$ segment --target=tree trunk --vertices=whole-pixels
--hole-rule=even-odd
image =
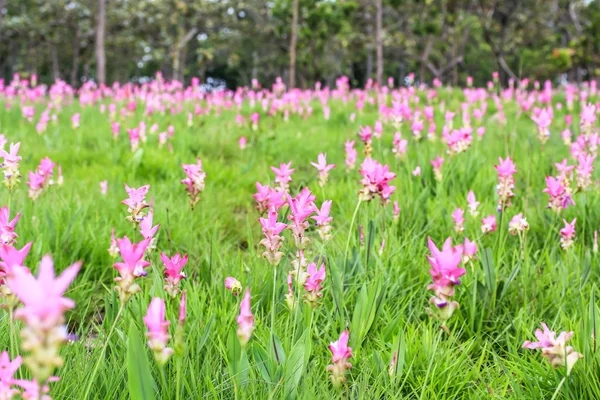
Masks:
[[[61,78],[60,77],[60,72],[58,56],[56,45],[56,43],[52,42],[50,44],[50,49],[52,64],[52,70],[54,82]]]
[[[1,43],[2,35],[3,18],[3,14],[2,10],[4,9],[5,4],[5,0],[0,0],[0,41]]]
[[[290,56],[289,79],[288,90],[295,88],[295,77],[296,55],[297,33],[299,0],[293,0],[292,21],[291,33],[290,44]]]
[[[106,0],[98,0],[96,35],[96,44],[95,48],[96,58],[96,77],[99,84],[106,84],[106,68],[105,45],[106,15]]]
[[[77,80],[78,76],[79,64],[80,42],[80,31],[79,26],[76,27],[75,37],[73,47],[73,57],[71,74],[70,79],[70,86],[75,87],[79,85]]]
[[[383,49],[382,16],[382,0],[376,0],[376,51],[377,63],[376,78],[378,86],[382,87],[383,81]]]

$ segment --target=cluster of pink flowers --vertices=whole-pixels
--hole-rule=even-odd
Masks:
[[[119,294],[122,304],[126,304],[132,295],[141,291],[140,286],[135,283],[136,279],[147,275],[145,270],[151,263],[143,259],[150,240],[145,239],[138,243],[132,243],[126,235],[123,239],[116,239],[118,249],[123,261],[114,263],[113,267],[119,272],[119,276],[114,279],[119,284],[114,288]]]
[[[261,218],[259,219],[265,238],[261,240],[260,244],[264,246],[266,250],[263,255],[272,266],[277,266],[280,262],[283,254],[280,250],[284,238],[280,234],[287,226],[285,223],[277,222],[278,214],[274,206],[269,212],[267,218]]]
[[[515,181],[513,175],[517,172],[516,167],[512,159],[508,157],[504,160],[500,156],[499,160],[499,164],[495,166],[498,177],[498,183],[496,188],[499,199],[498,204],[498,211],[502,211],[511,204],[511,199],[514,195],[513,190],[515,186]]]
[[[557,213],[564,209],[568,208],[569,206],[575,204],[571,196],[571,191],[570,187],[566,186],[560,180],[550,176],[546,176],[546,187],[542,192],[549,194],[549,200],[548,207]]]
[[[334,219],[329,216],[332,204],[332,200],[328,200],[323,202],[320,209],[315,209],[316,215],[311,217],[315,222],[316,227],[320,237],[322,241],[327,241],[332,238],[331,231],[333,228],[330,222]]]
[[[497,228],[497,220],[495,215],[493,214],[492,214],[482,219],[482,224],[481,229],[484,234],[486,233],[495,232]]]
[[[529,230],[530,226],[525,217],[523,217],[522,213],[517,213],[509,222],[508,227],[508,231],[510,235],[521,235],[528,230]]]
[[[41,160],[40,164],[35,171],[30,171],[28,175],[29,181],[26,183],[29,187],[29,196],[32,200],[36,200],[49,186],[55,183],[62,184],[63,181],[60,166],[58,168],[58,177],[56,182],[53,180],[54,168],[57,165],[48,157]]]
[[[304,282],[304,287],[306,292],[305,297],[305,302],[315,309],[319,304],[319,299],[324,295],[321,293],[322,289],[322,284],[326,277],[325,265],[324,262],[318,270],[315,263],[310,263],[307,268],[307,272],[308,276],[305,283]]]
[[[567,346],[567,342],[572,338],[574,332],[561,332],[557,338],[555,332],[551,331],[545,323],[541,323],[543,330],[537,329],[535,335],[538,341],[536,342],[525,341],[521,348],[532,349],[541,349],[542,355],[549,361],[553,368],[566,366],[567,375],[569,375],[574,365],[580,359],[584,356],[576,351],[571,346]]]
[[[407,148],[408,142],[406,139],[402,139],[401,133],[397,131],[394,135],[393,142],[393,147],[392,152],[395,153],[396,157],[401,157],[405,155],[407,151]]]
[[[372,151],[372,142],[373,132],[370,126],[365,126],[367,127],[360,127],[358,134],[361,140],[365,146],[364,153],[366,157],[370,157],[370,155]]]
[[[180,291],[179,285],[180,281],[186,277],[182,270],[188,260],[188,256],[187,254],[182,257],[179,252],[170,258],[164,253],[161,253],[160,257],[165,267],[164,275],[166,283],[164,287],[165,291],[172,297],[175,298]]]
[[[376,196],[380,197],[382,203],[387,203],[396,189],[395,185],[390,187],[389,182],[395,178],[396,174],[389,171],[389,166],[380,164],[379,162],[369,157],[367,157],[363,162],[359,171],[362,176],[361,183],[364,187],[359,191],[359,196],[362,201],[370,201]]]
[[[186,190],[189,198],[189,202],[192,208],[200,201],[202,192],[204,191],[206,174],[202,169],[202,163],[199,157],[197,160],[197,164],[182,164],[182,167],[187,177],[180,182],[186,186]]]
[[[532,116],[532,120],[537,124],[538,130],[538,138],[542,143],[546,143],[550,136],[549,128],[552,122],[553,117],[552,108],[544,108],[540,110],[539,109],[536,115]]]
[[[264,214],[264,212],[273,208],[277,211],[286,204],[285,193],[272,188],[267,185],[262,185],[258,182],[256,182],[257,193],[253,195],[253,196],[256,201],[257,205],[256,207],[260,214]]]

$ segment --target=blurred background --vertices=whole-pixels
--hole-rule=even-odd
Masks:
[[[551,79],[556,82],[589,80],[600,72],[600,1],[578,0],[176,0],[0,0],[0,77],[9,80],[15,72],[26,76],[36,73],[39,82],[47,83],[60,79],[77,87],[88,81],[103,83],[149,80],[160,70],[165,78],[189,82],[193,76],[214,87],[250,85],[253,78],[268,86],[279,76],[288,87],[309,88],[318,82],[331,87],[342,74],[348,76],[352,86],[361,86],[370,81],[386,84],[389,76],[401,83],[412,71],[416,81],[429,82],[436,77],[448,84],[464,84],[467,76],[472,76],[476,85],[483,85],[496,70],[504,84],[511,78]]]

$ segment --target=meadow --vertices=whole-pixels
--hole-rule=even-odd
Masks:
[[[3,136],[5,184],[0,191],[0,203],[10,211],[0,213],[3,309],[0,316],[0,392],[0,398],[53,399],[301,399],[324,398],[365,399],[525,399],[600,398],[598,271],[599,185],[592,168],[598,145],[597,103],[600,99],[595,84],[562,87],[523,81],[503,89],[492,80],[486,88],[456,88],[434,85],[350,89],[342,78],[335,88],[286,91],[280,82],[267,89],[249,88],[213,93],[158,78],[155,82],[98,88],[88,83],[77,92],[59,81],[50,88],[19,79],[0,87],[0,132]],[[58,281],[49,275],[47,254],[51,254]],[[25,259],[14,252],[33,242]],[[17,159],[10,143],[20,143]],[[533,333],[547,323],[548,331]],[[8,222],[21,213],[16,225]]]

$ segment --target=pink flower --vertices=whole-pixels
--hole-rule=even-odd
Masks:
[[[18,382],[14,379],[14,375],[21,365],[22,361],[22,357],[18,356],[11,361],[7,351],[3,351],[0,355],[0,398],[7,400],[12,399],[14,395],[20,394],[18,390],[11,387]]]
[[[148,213],[139,224],[141,236],[145,239],[151,239],[150,247],[153,247],[153,242],[155,241],[154,236],[161,224],[155,225],[157,226],[152,227],[153,217],[153,211],[149,211]]]
[[[101,194],[104,196],[106,196],[108,189],[108,184],[107,180],[105,180],[100,182],[100,186]]]
[[[238,143],[240,149],[245,149],[247,145],[247,141],[246,137],[243,136],[239,138]]]
[[[451,238],[446,240],[441,251],[435,246],[432,240],[428,237],[428,244],[431,254],[427,258],[432,268],[429,271],[433,279],[433,283],[428,286],[428,290],[433,290],[435,295],[431,297],[430,304],[437,306],[434,310],[427,309],[429,314],[434,316],[444,323],[451,317],[454,311],[460,305],[455,301],[451,301],[454,291],[454,286],[460,284],[459,278],[466,273],[465,269],[459,267],[462,262],[463,250],[462,246],[452,247]]]
[[[327,181],[328,177],[328,172],[334,168],[335,168],[335,164],[327,164],[326,158],[326,154],[320,153],[318,156],[318,163],[310,162],[319,172],[319,184],[322,188]]]
[[[550,330],[545,323],[541,323],[543,331],[536,329],[535,334],[538,341],[536,342],[525,341],[521,348],[532,349],[541,349],[543,356],[547,358],[554,369],[566,365],[567,369],[567,375],[569,375],[575,363],[584,356],[578,353],[570,346],[565,345],[573,337],[573,332],[561,332],[557,338],[556,333]]]
[[[437,156],[435,160],[431,160],[430,162],[433,167],[434,171],[434,176],[437,181],[441,181],[442,179],[442,175],[441,168],[444,161],[444,158]]]
[[[469,212],[472,216],[476,216],[480,213],[477,211],[478,205],[479,207],[480,202],[476,201],[476,198],[474,193],[471,189],[467,195],[467,199]]]
[[[119,250],[117,242],[115,237],[115,233],[114,228],[112,228],[110,246],[108,250],[109,254],[114,258],[118,257],[119,251]]]
[[[224,281],[225,288],[230,291],[231,291],[234,296],[238,296],[241,292],[242,290],[242,286],[240,282],[236,279],[233,277],[226,277]]]
[[[249,288],[247,288],[245,292],[244,296],[240,304],[240,313],[237,319],[238,327],[237,334],[240,341],[242,347],[245,347],[251,337],[252,333],[254,329],[254,318],[251,312],[251,297]]]
[[[560,230],[561,240],[560,238],[561,246],[564,250],[568,249],[573,245],[575,236],[575,228],[576,218],[570,223],[563,219],[564,227]]]
[[[462,250],[462,260],[464,264],[466,264],[472,260],[475,259],[475,254],[476,254],[478,250],[475,241],[471,241],[467,238],[466,237],[463,245],[458,245],[457,247],[459,251]]]
[[[164,287],[165,291],[173,297],[175,297],[180,291],[178,287],[180,281],[186,277],[181,271],[189,259],[187,254],[182,257],[179,252],[170,258],[166,256],[166,254],[161,252],[160,258],[166,268],[164,272],[166,284]]]
[[[508,225],[508,230],[509,234],[513,235],[520,234],[524,232],[529,229],[529,225],[527,221],[523,216],[522,213],[519,213],[514,216],[510,221]]]
[[[381,138],[383,133],[383,126],[381,122],[382,121],[377,120],[374,124],[373,135],[374,136],[377,138]]]
[[[580,154],[577,158],[579,164],[576,169],[577,177],[577,185],[580,189],[584,190],[588,188],[592,183],[593,163],[596,156],[585,154]]]
[[[362,127],[362,125],[359,129],[359,130],[358,134],[361,140],[365,145],[370,144],[372,140],[373,132],[370,126]]]
[[[398,221],[400,212],[400,208],[397,201],[394,201],[393,206],[393,217],[394,221]]]
[[[460,209],[461,208],[456,208],[452,215],[451,215],[454,221],[455,226],[454,228],[457,233],[464,231],[464,227],[463,225],[465,220],[464,217],[464,210]]]
[[[180,301],[179,310],[178,321],[180,325],[184,323],[186,319],[186,291],[184,290],[181,297]]]
[[[150,187],[150,185],[146,185],[139,188],[140,189],[131,188],[125,183],[125,188],[128,198],[120,202],[126,205],[130,214],[126,219],[136,225],[144,219],[143,209],[144,209],[150,206],[144,201]]]
[[[113,122],[111,126],[113,137],[115,139],[117,139],[120,133],[120,124],[117,122]]]
[[[397,157],[399,157],[405,154],[406,154],[407,150],[408,141],[406,139],[402,139],[401,134],[400,132],[396,132],[394,135],[392,152],[395,153]]]
[[[266,185],[262,185],[258,182],[256,182],[256,186],[258,191],[257,193],[253,195],[257,203],[257,207],[256,207],[260,214],[262,214],[267,210],[271,208],[278,210],[284,205],[286,204],[286,201],[284,193],[270,187]]]
[[[344,330],[339,337],[338,341],[330,343],[329,348],[332,354],[332,364],[327,367],[327,370],[332,373],[331,379],[334,387],[338,388],[346,381],[345,376],[347,370],[351,369],[352,365],[347,360],[352,357],[352,349],[348,346],[349,334],[348,330]]]
[[[0,157],[4,158],[3,162],[1,166],[2,167],[5,179],[3,183],[10,189],[14,188],[19,182],[20,175],[19,170],[19,163],[22,158],[18,156],[18,152],[20,148],[20,142],[15,144],[11,143],[9,152],[7,152],[3,149],[0,149]]]
[[[315,263],[310,263],[307,268],[308,277],[305,282],[304,287],[307,293],[306,296],[306,302],[313,307],[318,307],[318,301],[322,296],[321,292],[322,288],[321,284],[326,279],[325,263],[321,264],[321,268],[317,270]]]
[[[357,157],[357,152],[355,148],[354,147],[355,142],[353,141],[348,140],[345,142],[345,146],[346,160],[345,159],[346,166],[348,171],[354,169]]]
[[[197,157],[197,164],[182,164],[182,167],[187,177],[180,182],[186,186],[186,190],[189,197],[189,202],[192,208],[200,201],[200,194],[204,191],[206,174],[202,169],[202,161]]]
[[[359,171],[363,178],[361,180],[363,187],[359,193],[360,199],[364,201],[369,201],[378,195],[383,203],[387,202],[396,189],[395,185],[390,187],[389,182],[395,178],[396,174],[389,171],[389,166],[381,164],[377,161],[367,157],[363,162]]]
[[[309,227],[309,223],[305,220],[317,210],[317,208],[314,203],[315,197],[308,188],[304,188],[296,197],[292,197],[288,194],[286,194],[287,201],[290,208],[290,213],[287,218],[293,223],[287,227],[292,231],[297,247],[303,249],[308,240],[304,235],[304,231]]]
[[[333,218],[329,216],[332,203],[332,200],[328,200],[323,202],[320,210],[315,208],[316,215],[311,217],[315,222],[316,226],[318,227],[318,231],[321,239],[325,241],[329,240],[332,237],[330,232],[332,228],[330,224]]]
[[[150,240],[146,239],[136,244],[132,243],[126,235],[123,239],[117,239],[117,243],[123,262],[116,262],[113,266],[121,275],[114,280],[120,284],[115,288],[119,293],[122,302],[125,303],[134,294],[142,290],[134,281],[134,280],[141,276],[145,276],[148,274],[143,270],[151,264],[143,259],[144,254],[149,244]]]
[[[555,178],[547,175],[546,180],[546,188],[542,191],[550,196],[549,203],[547,207],[558,213],[562,209],[566,209],[570,204],[575,204],[571,197],[570,190],[562,184],[562,182]]]
[[[283,253],[279,251],[282,245],[284,238],[278,235],[288,226],[284,223],[277,222],[278,214],[274,207],[268,212],[268,218],[259,218],[259,221],[262,226],[262,230],[265,238],[261,240],[260,244],[264,246],[266,250],[263,255],[269,262],[271,265],[276,266],[280,263]]]
[[[488,233],[496,231],[497,226],[496,217],[496,216],[492,214],[484,218],[483,217],[481,229],[483,233]]]
[[[37,279],[25,269],[15,267],[6,282],[9,288],[24,305],[16,311],[15,316],[25,322],[32,329],[49,329],[64,323],[63,313],[67,310],[72,308],[76,305],[73,300],[63,297],[64,292],[75,278],[81,266],[81,262],[77,262],[65,269],[59,277],[55,277],[53,262],[50,255],[45,255],[41,261]]]
[[[143,320],[148,329],[146,335],[148,338],[148,345],[153,352],[157,362],[161,365],[165,364],[173,353],[173,350],[167,346],[170,336],[168,332],[169,321],[165,319],[166,310],[164,301],[158,297],[154,297],[151,301]]]
[[[0,263],[0,284],[4,284],[4,277],[12,275],[15,269],[22,269],[25,271],[29,271],[24,265],[24,261],[28,254],[32,245],[32,242],[28,242],[22,249],[18,250],[9,244],[4,244],[0,245],[0,259],[2,260]]]
[[[515,196],[513,192],[515,181],[513,176],[517,171],[514,162],[508,157],[504,160],[499,156],[499,164],[495,166],[498,176],[497,192],[499,197],[498,208],[499,211],[503,210],[511,204],[511,198]]]
[[[538,136],[541,142],[544,143],[547,141],[550,136],[549,126],[551,125],[553,116],[551,109],[544,108],[540,111],[538,115],[533,115],[532,120],[538,125]]]
[[[15,227],[21,216],[20,212],[13,218],[15,219],[10,220],[10,210],[5,206],[0,209],[0,244],[14,244],[18,235],[14,231]]]
[[[273,167],[272,165],[271,170],[276,174],[275,183],[279,184],[282,191],[287,191],[289,187],[289,184],[292,180],[291,175],[296,170],[291,168],[292,162],[286,163],[281,163],[279,168]]]
[[[412,171],[412,175],[416,177],[421,175],[421,170],[420,166],[418,166]]]

